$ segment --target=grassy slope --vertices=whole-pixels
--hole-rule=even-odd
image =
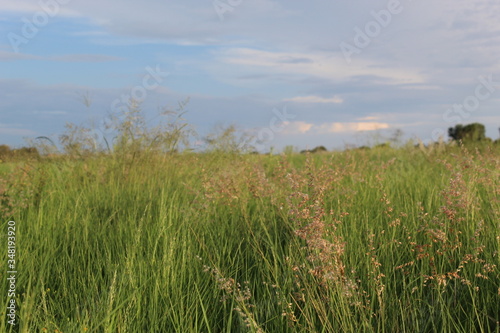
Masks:
[[[17,224],[19,332],[144,332],[361,332],[449,332],[498,331],[500,318],[499,221],[500,157],[498,152],[469,153],[459,150],[427,153],[417,150],[374,149],[362,151],[315,155],[272,156],[196,155],[142,156],[123,160],[110,157],[20,163],[2,177],[2,205],[15,207],[3,212],[2,231],[9,219],[15,219]],[[2,317],[0,331],[9,332],[10,327]],[[2,279],[0,295],[7,295],[7,282]]]

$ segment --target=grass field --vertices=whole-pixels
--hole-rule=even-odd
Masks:
[[[0,332],[432,332],[500,332],[500,146],[477,150],[443,145],[434,149],[409,147],[397,149],[383,148],[317,154],[257,155],[201,153],[114,155],[93,155],[83,158],[56,157],[30,161],[16,161],[0,164],[0,193],[3,237],[2,252],[7,253],[7,230],[10,219],[16,221],[16,326],[9,325],[7,316],[9,282],[3,278],[0,287],[2,304]],[[8,273],[6,254],[1,265],[3,277]]]

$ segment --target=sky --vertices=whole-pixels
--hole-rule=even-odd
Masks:
[[[380,143],[402,130],[403,140],[417,138],[427,143],[447,137],[447,129],[458,124],[480,122],[486,126],[486,135],[496,140],[500,135],[500,2],[493,0],[388,0],[327,1],[319,0],[186,0],[182,1],[76,0],[0,0],[0,143],[20,148],[38,136],[45,136],[57,140],[68,123],[89,127],[106,137],[106,120],[122,111],[130,97],[138,100],[150,127],[157,123],[161,109],[176,110],[182,101],[187,101],[184,116],[200,135],[192,144],[202,147],[202,138],[221,126],[235,125],[239,130],[254,135],[259,151],[282,150],[288,144],[303,150],[321,145],[331,149]]]

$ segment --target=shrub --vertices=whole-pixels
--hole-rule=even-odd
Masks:
[[[11,150],[9,146],[5,145],[0,145],[0,159],[5,159],[5,158],[10,156],[11,152]]]
[[[24,159],[37,158],[40,156],[40,155],[37,149],[33,147],[24,147],[17,149],[12,149],[7,145],[0,145],[0,160]]]

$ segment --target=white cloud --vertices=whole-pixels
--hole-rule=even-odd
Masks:
[[[285,99],[285,101],[295,102],[302,103],[326,103],[339,104],[343,103],[343,99],[337,96],[332,97],[330,98],[326,98],[318,96],[310,95],[312,96],[299,96],[288,99]]]
[[[380,118],[377,116],[368,116],[364,117],[356,118],[356,120],[361,121],[368,121],[377,120]]]
[[[0,2],[1,10],[4,12],[34,12],[42,9],[36,2],[32,1],[24,1],[20,0],[22,1],[2,1]]]
[[[284,125],[283,134],[300,134],[311,133],[320,134],[343,133],[368,131],[372,131],[389,128],[391,126],[387,123],[377,122],[335,122],[318,124],[314,124],[303,121],[293,121],[291,122],[287,121],[283,123]]]
[[[78,11],[72,9],[73,5],[71,1],[67,4],[61,4],[57,1],[53,2],[57,5],[50,4],[49,5],[50,1],[39,1],[21,0],[16,1],[0,1],[0,12],[20,13],[24,13],[22,16],[29,20],[33,20],[33,16],[38,13],[46,13],[49,17],[61,15],[62,16],[72,17],[79,16]]]
[[[401,87],[401,89],[408,90],[430,90],[428,91],[435,90],[443,90],[443,88],[437,85],[429,85],[419,84],[413,85],[409,84],[411,85],[406,85]]]
[[[248,48],[228,48],[215,53],[216,61],[220,62],[216,69],[217,73],[231,73],[232,75],[245,73],[246,69],[250,74],[260,70],[268,74],[273,73],[285,75],[296,75],[302,77],[314,77],[334,81],[343,81],[358,76],[366,76],[379,77],[387,84],[413,84],[425,82],[425,78],[418,70],[410,68],[401,68],[393,67],[389,69],[384,67],[382,62],[378,63],[373,61],[361,60],[355,62],[347,67],[345,60],[341,55],[322,52],[310,52],[306,53],[292,52],[266,51]]]
[[[341,133],[350,132],[371,131],[383,129],[386,129],[390,127],[388,123],[370,122],[351,122],[345,123],[336,122],[332,123],[326,123],[316,126],[317,131],[320,133]]]
[[[290,121],[285,121],[284,123],[283,121],[284,128],[282,132],[284,134],[303,134],[309,131],[314,125],[303,121],[296,121],[288,122]]]

